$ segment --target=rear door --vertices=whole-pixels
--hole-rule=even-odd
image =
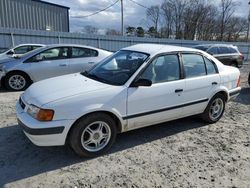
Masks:
[[[230,65],[232,60],[232,57],[230,53],[231,53],[228,47],[218,47],[218,54],[214,55],[214,57],[215,57],[219,60],[224,64],[226,65]]]
[[[57,47],[49,49],[48,49],[34,56],[26,61],[25,63],[29,63],[29,67],[27,71],[34,81],[37,81],[52,77],[58,76],[71,73],[70,72],[69,63],[69,48],[67,47]]]
[[[220,77],[216,66],[213,62],[199,54],[183,53],[182,58],[185,76],[185,88],[183,94],[184,99],[185,97],[185,104],[183,108],[183,115],[186,116],[195,114],[203,112],[206,107],[209,100],[214,94],[216,90],[220,83]]]
[[[72,47],[71,50],[71,57],[69,62],[70,70],[72,73],[86,71],[84,70],[88,70],[94,66],[99,62],[98,53],[98,51],[96,50],[91,49],[87,48],[77,47]]]

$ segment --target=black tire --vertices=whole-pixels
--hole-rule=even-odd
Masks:
[[[219,93],[214,96],[213,97],[209,102],[206,108],[201,117],[202,117],[203,120],[208,123],[214,123],[218,121],[222,116],[224,112],[225,108],[226,100],[224,96],[225,95],[223,95]],[[220,102],[222,106],[221,109],[215,117],[212,117],[212,116],[211,112],[212,114],[213,109],[211,109],[214,105],[215,101],[219,101]]]
[[[232,61],[234,62],[231,62],[230,66],[231,64],[231,66],[239,68],[238,63],[236,61]]]
[[[81,157],[95,157],[100,155],[103,154],[108,151],[115,141],[117,133],[117,128],[114,120],[108,115],[101,113],[94,113],[96,114],[91,114],[87,116],[82,118],[78,121],[76,123],[70,132],[69,138],[69,142],[71,147],[74,151],[75,153]],[[104,126],[108,126],[110,131],[110,138],[105,141],[104,137],[103,143],[107,143],[99,150],[95,151],[91,151],[85,148],[89,146],[84,146],[83,147],[82,139],[83,137],[83,141],[86,134],[87,132],[88,134],[87,128],[94,126],[98,125],[99,124],[94,122],[103,122],[107,124]],[[86,140],[95,140],[94,135],[90,136],[88,137],[93,137]],[[94,144],[92,141],[89,145]],[[99,137],[97,139],[101,140]],[[94,128],[96,127],[93,127],[90,129]]]
[[[7,90],[14,91],[22,91],[28,88],[31,84],[32,83],[30,79],[25,73],[19,72],[13,72],[8,74],[7,74],[4,80],[4,84]],[[13,80],[15,76],[21,80],[23,80],[23,82],[19,84],[21,85],[19,86],[16,85],[16,88],[12,83],[11,85],[11,80]]]

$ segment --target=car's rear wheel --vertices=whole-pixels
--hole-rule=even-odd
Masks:
[[[222,116],[224,112],[225,108],[225,101],[226,101],[224,96],[223,95],[218,93],[212,98],[208,104],[208,105],[202,115],[203,120],[209,123],[214,123],[218,121]]]
[[[70,133],[69,141],[72,148],[75,152],[77,154],[80,156],[89,157],[94,157],[102,154],[106,152],[113,144],[115,140],[117,132],[115,121],[109,116],[105,114],[99,113],[95,114],[92,114],[79,120],[74,126]]]
[[[8,90],[15,91],[21,91],[27,89],[31,83],[30,79],[29,78],[25,73],[19,72],[15,72],[8,74],[5,78],[5,86]]]

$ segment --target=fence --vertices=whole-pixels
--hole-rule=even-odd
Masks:
[[[30,30],[12,29],[4,28],[0,28],[0,48],[9,48],[9,47],[24,43],[32,43],[47,44],[60,43],[77,44],[81,44],[88,45],[104,49],[112,51],[116,51],[124,47],[139,43],[147,43],[168,44],[180,46],[190,47],[198,44],[217,43],[221,43],[221,42],[207,41],[180,40],[170,39],[148,38],[135,37],[117,36],[92,35],[90,35],[77,33],[59,32],[38,31]],[[227,44],[233,44],[239,47],[240,52],[244,54],[245,60],[250,60],[250,43],[238,42],[222,42]]]

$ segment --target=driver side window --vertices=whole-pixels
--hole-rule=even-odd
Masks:
[[[151,80],[152,82],[152,84],[157,83],[167,82],[170,81],[179,80],[180,78],[180,73],[179,60],[177,55],[166,55],[158,57],[157,58],[153,60],[140,77],[140,78],[145,79]]]
[[[54,48],[46,50],[34,56],[27,61],[30,62],[36,62],[46,60],[53,60],[64,59],[69,58],[69,48],[67,47],[60,47],[58,48]]]

